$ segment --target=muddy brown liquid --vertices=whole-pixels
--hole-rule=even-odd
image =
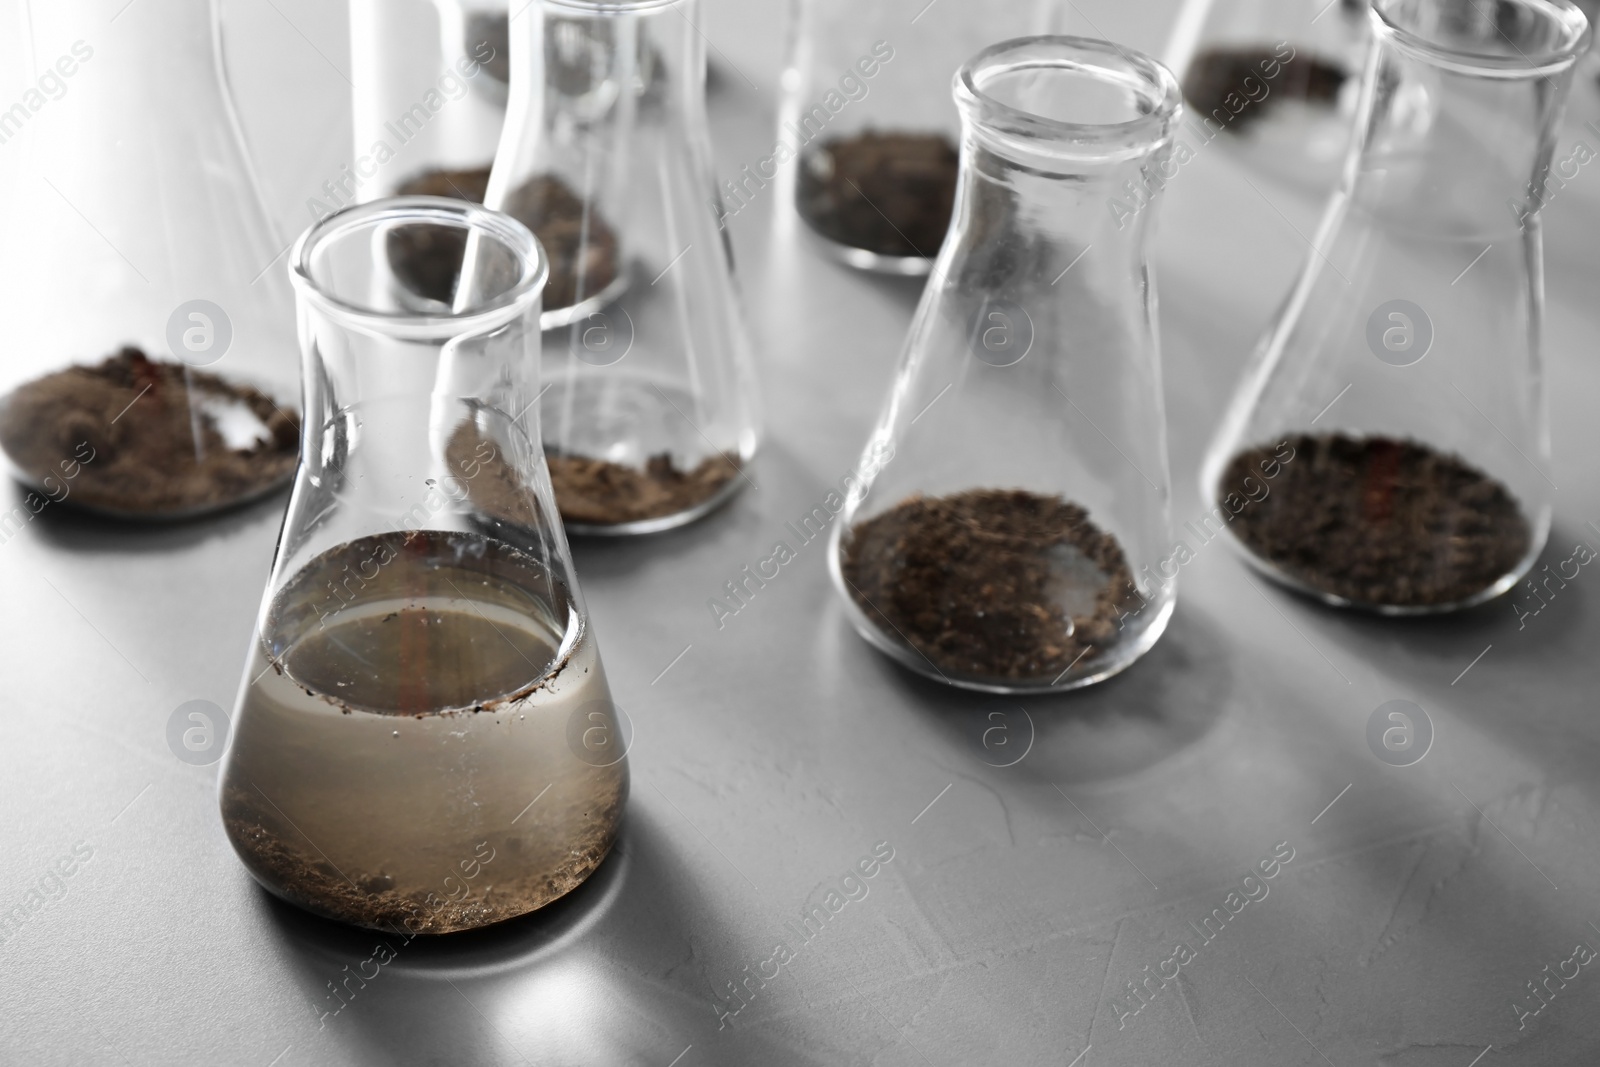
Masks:
[[[250,667],[220,788],[225,828],[242,861],[268,889],[301,907],[337,920],[396,932],[441,933],[481,926],[536,910],[581,884],[611,850],[629,784],[608,685],[591,637],[565,590],[534,559],[502,542],[475,534],[426,532],[367,537],[321,555],[287,583],[274,600]]]

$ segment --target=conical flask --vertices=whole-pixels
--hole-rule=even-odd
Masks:
[[[332,919],[402,933],[443,933],[485,925],[535,910],[579,885],[609,852],[622,815],[629,779],[608,685],[554,507],[537,434],[538,312],[546,265],[537,243],[520,223],[480,207],[442,198],[396,198],[348,209],[313,227],[297,244],[290,261],[299,298],[307,413],[304,451],[243,680],[220,784],[222,817],[232,844],[252,875],[279,897]],[[416,237],[409,230],[447,230],[466,252],[447,307],[418,315],[389,255],[392,237]]]
[[[1574,60],[1588,45],[1587,21],[1568,0],[1503,0],[1494,4],[1377,0],[1371,17],[1375,42],[1365,71],[1359,135],[1303,271],[1252,360],[1204,465],[1201,488],[1213,506],[1207,529],[1227,530],[1266,575],[1334,604],[1400,614],[1447,611],[1487,600],[1510,588],[1535,559],[1548,534],[1553,489],[1540,346],[1543,299],[1540,206],[1551,188],[1549,166]]]
[[[1152,274],[1147,255],[1153,209],[1122,219],[1109,208],[1124,186],[1170,175],[1172,140],[1181,110],[1177,81],[1158,63],[1102,40],[1052,35],[1004,42],[978,54],[954,78],[954,96],[964,122],[955,215],[909,332],[894,387],[856,473],[849,477],[830,555],[832,571],[854,625],[871,643],[912,669],[955,685],[996,692],[1061,691],[1103,679],[1130,665],[1159,639],[1175,603],[1169,536],[1169,486]]]
[[[826,253],[853,267],[889,274],[926,275],[949,227],[956,188],[960,119],[946,92],[949,76],[980,47],[1010,38],[1060,30],[1061,0],[878,0],[865,4],[849,0],[795,0],[790,52],[785,73],[779,136],[772,158],[757,161],[723,186],[731,214],[756,197],[783,163],[795,156],[794,207]]]
[[[1317,196],[1327,196],[1334,188],[1349,146],[1360,95],[1360,78],[1369,37],[1367,22],[1368,0],[1186,0],[1174,21],[1162,61],[1180,77],[1192,130],[1202,145],[1214,145],[1234,155],[1248,170],[1282,180]]]
[[[552,261],[545,303],[543,434],[558,506],[570,532],[596,534],[644,533],[681,525],[709,512],[750,480],[743,470],[757,449],[756,399],[748,343],[732,273],[731,248],[706,200],[714,185],[705,110],[705,39],[698,30],[696,0],[535,0],[511,21],[512,95],[486,202],[522,220],[538,235]]]
[[[35,490],[28,502],[56,500],[131,518],[172,518],[202,513],[265,494],[289,483],[299,442],[292,298],[281,272],[270,269],[284,250],[267,219],[225,86],[216,6],[191,0],[155,0],[130,7],[112,0],[65,4],[28,0],[20,6],[31,67],[22,101],[0,114],[0,150],[21,162],[0,248],[0,287],[7,295],[7,355],[0,373],[0,450],[15,477]]]

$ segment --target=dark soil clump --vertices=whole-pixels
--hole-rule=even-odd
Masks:
[[[557,506],[565,522],[599,526],[610,526],[665,517],[690,510],[717,495],[740,472],[737,462],[722,456],[709,457],[687,472],[677,467],[668,452],[651,456],[643,469],[588,457],[551,454],[547,458]]]
[[[936,256],[949,226],[957,183],[958,149],[941,135],[866,132],[852,137],[831,139],[808,151],[799,167],[797,199],[798,212],[818,233],[839,244],[887,256]]]
[[[853,526],[843,543],[841,568],[855,602],[884,632],[911,645],[941,671],[982,679],[1052,682],[1079,661],[1092,663],[1115,639],[1124,605],[1137,602],[1132,574],[1118,541],[1091,522],[1086,510],[1059,497],[1018,490],[971,490],[943,497],[914,496],[883,513]]]
[[[620,273],[620,242],[608,222],[592,207],[585,218],[586,201],[557,177],[538,175],[511,193],[503,210],[531,228],[549,256],[549,276],[543,296],[543,311],[561,310],[599,293],[614,282]],[[417,294],[443,302],[451,300],[465,249],[465,238],[459,230],[437,226],[413,226],[390,234],[388,248],[391,266],[403,284]],[[433,170],[406,181],[396,191],[396,195],[432,195],[483,203],[490,174],[488,167],[457,170]]]
[[[1202,119],[1218,111],[1232,118],[1223,127],[1237,131],[1264,117],[1280,101],[1294,99],[1321,104],[1332,104],[1349,75],[1336,64],[1304,53],[1285,63],[1270,48],[1208,48],[1196,54],[1191,61],[1183,80],[1182,89],[1185,99]],[[1268,88],[1267,95],[1253,102],[1246,94],[1247,78]],[[1247,102],[1236,113],[1225,103],[1230,96]],[[1277,78],[1269,78],[1264,74],[1275,65],[1281,68]]]
[[[50,488],[46,479],[62,477],[58,465],[70,456],[81,462],[71,482],[70,500],[83,507],[129,515],[176,516],[221,507],[260,495],[292,477],[299,451],[298,416],[279,407],[267,394],[176,362],[152,360],[139,348],[125,347],[99,364],[74,366],[25,383],[0,402],[0,443],[23,479]],[[257,437],[243,448],[223,437],[221,422],[257,424]]]
[[[1529,523],[1505,486],[1459,458],[1414,442],[1338,434],[1289,438],[1296,454],[1273,485],[1270,495],[1240,512],[1229,527],[1247,548],[1294,580],[1321,592],[1364,605],[1406,607],[1449,606],[1472,598],[1512,571],[1527,553],[1531,539]],[[1222,486],[1239,485],[1259,464],[1272,459],[1272,448],[1247,450],[1234,458],[1222,477]]]

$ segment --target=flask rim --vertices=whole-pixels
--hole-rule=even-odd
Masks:
[[[689,0],[539,0],[542,7],[558,9],[598,17],[619,17],[660,10],[677,5],[685,5]]]
[[[532,232],[516,218],[468,201],[436,196],[388,197],[347,207],[318,221],[301,234],[290,253],[290,276],[296,291],[340,324],[405,337],[437,337],[479,332],[497,327],[533,310],[542,294],[550,271],[547,254]],[[477,230],[502,243],[523,261],[522,275],[513,285],[486,302],[461,311],[425,312],[379,309],[335,295],[315,276],[313,265],[318,251],[333,241],[350,239],[358,230],[375,231],[380,224],[397,222],[435,224],[470,232]]]
[[[1172,134],[1183,107],[1180,85],[1170,70],[1152,57],[1103,39],[1064,35],[1035,35],[1002,41],[980,51],[956,72],[951,90],[957,106],[966,119],[1037,155],[1058,143],[1066,156],[1079,155],[1072,147],[1124,150],[1115,154],[1140,155]],[[984,89],[996,76],[1028,69],[1068,71],[1125,87],[1134,93],[1140,113],[1129,119],[1107,122],[1071,122],[1020,109],[993,96]]]
[[[1408,55],[1451,72],[1500,79],[1526,79],[1546,77],[1569,69],[1588,48],[1592,32],[1588,19],[1572,0],[1508,0],[1537,14],[1557,28],[1553,45],[1532,55],[1523,52],[1507,37],[1507,42],[1517,54],[1510,55],[1473,51],[1443,42],[1410,24],[1399,8],[1409,0],[1373,0],[1370,6],[1369,19],[1375,38],[1381,43],[1390,44]]]

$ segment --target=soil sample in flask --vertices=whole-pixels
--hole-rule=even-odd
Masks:
[[[820,235],[841,246],[892,259],[929,258],[942,241],[949,224],[955,194],[958,153],[956,146],[944,135],[866,130],[854,136],[823,141],[805,155],[797,176],[797,208],[802,218]]]
[[[1170,555],[1165,427],[1146,247],[1153,211],[1119,222],[1106,208],[1117,189],[1168,162],[1181,108],[1176,80],[1160,64],[1101,40],[1043,36],[1001,43],[980,53],[956,73],[954,95],[963,120],[961,172],[952,222],[907,338],[898,376],[835,524],[830,557],[834,577],[858,632],[901,664],[952,685],[993,692],[1051,692],[1091,684],[1130,666],[1160,638],[1175,603],[1175,568]]]
[[[293,305],[286,279],[265,267],[283,250],[262,202],[227,89],[216,4],[159,0],[118,25],[117,40],[103,40],[104,29],[121,10],[108,0],[65,5],[30,0],[19,7],[32,84],[60,84],[47,120],[25,122],[28,108],[13,108],[0,136],[19,182],[9,211],[0,259],[0,291],[6,294],[7,357],[0,366],[0,461],[40,498],[139,521],[187,518],[240,504],[285,487],[293,473],[299,442]]]
[[[1058,5],[1026,2],[985,3],[980,0],[891,0],[867,5],[841,0],[802,0],[796,6],[798,21],[784,78],[778,163],[795,156],[792,190],[795,211],[829,256],[858,269],[901,275],[926,275],[948,231],[958,182],[959,117],[948,96],[948,78],[977,48],[1010,38],[1054,31]],[[724,184],[731,209],[738,210],[761,193],[772,174],[763,162]]]
[[[536,910],[582,883],[609,853],[622,815],[629,779],[606,676],[572,572],[529,411],[537,394],[538,300],[546,265],[532,234],[512,219],[463,202],[415,198],[380,201],[331,216],[303,237],[291,260],[304,314],[313,447],[299,471],[243,683],[220,790],[225,829],[245,865],[267,888],[292,903],[336,920],[393,931],[445,933],[494,923]],[[450,283],[449,313],[413,316],[386,250],[391,240],[438,237],[413,229],[446,230],[467,254]]]
[[[1339,188],[1289,300],[1260,343],[1203,467],[1201,487],[1248,560],[1271,578],[1330,603],[1394,614],[1445,612],[1480,603],[1510,589],[1535,559],[1549,532],[1553,486],[1539,347],[1543,312],[1541,215],[1546,178],[1574,64],[1589,46],[1590,28],[1574,6],[1542,0],[1509,0],[1481,10],[1376,0],[1369,15],[1374,46],[1362,89],[1359,130]]]
[[[512,61],[531,75],[513,83],[510,113],[484,201],[522,221],[541,239],[552,261],[543,314],[545,393],[541,400],[541,432],[557,504],[569,533],[612,536],[650,533],[689,523],[719,507],[750,480],[744,471],[757,447],[757,404],[749,348],[726,235],[720,231],[715,186],[705,108],[706,39],[698,32],[698,0],[537,0],[511,26]]]
[[[1366,20],[1367,0],[1186,0],[1175,17],[1163,60],[1178,75],[1190,114],[1187,139],[1195,150],[1215,142],[1255,173],[1270,176],[1321,198],[1332,191],[1351,138],[1362,70],[1370,41]]]

